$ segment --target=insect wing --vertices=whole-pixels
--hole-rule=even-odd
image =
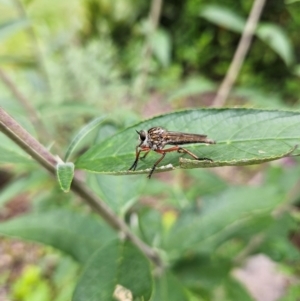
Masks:
[[[177,132],[167,132],[169,131],[165,132],[164,138],[166,142],[166,144],[177,145],[195,143],[212,143],[212,140],[209,139],[208,140],[206,135],[196,134],[187,133]]]

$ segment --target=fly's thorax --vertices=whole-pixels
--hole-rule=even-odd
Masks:
[[[165,140],[165,136],[167,131],[161,127],[154,127],[148,130],[148,141],[149,147],[153,150],[158,150],[163,149],[167,141]]]

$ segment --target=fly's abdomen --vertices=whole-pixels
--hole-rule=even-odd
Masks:
[[[214,140],[208,139],[206,135],[192,134],[176,132],[167,132],[165,137],[166,144],[173,145],[179,145],[197,143],[201,143],[214,144],[215,142]]]

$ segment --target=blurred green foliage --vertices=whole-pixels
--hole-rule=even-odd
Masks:
[[[137,301],[144,296],[152,301],[184,300],[253,300],[244,286],[232,276],[232,270],[243,265],[249,256],[262,253],[279,263],[290,284],[282,301],[293,300],[299,296],[299,248],[299,160],[292,158],[258,166],[211,170],[195,169],[155,175],[151,181],[146,181],[145,175],[125,176],[86,175],[86,184],[109,205],[118,216],[126,221],[136,235],[158,251],[166,266],[163,271],[152,270],[147,260],[135,247],[119,241],[116,233],[112,230],[74,195],[61,192],[55,179],[51,178],[8,138],[0,134],[1,156],[0,232],[4,235],[13,236],[51,246],[60,251],[46,250],[57,259],[49,270],[38,259],[35,265],[23,263],[17,278],[7,270],[0,282],[14,300],[64,301],[70,299],[76,286],[74,300],[79,300],[87,291],[91,297],[106,293],[108,301],[117,283],[131,289]],[[73,161],[94,144],[108,141],[112,135],[150,116],[178,109],[211,105],[218,85],[226,73],[235,51],[253,1],[217,0],[164,1],[157,29],[153,32],[149,19],[150,2],[134,0],[53,0],[0,0],[0,67],[26,98],[26,102],[34,109],[36,117],[0,78],[0,105],[54,153]],[[299,78],[300,18],[299,1],[267,1],[251,47],[228,103],[232,105],[266,108],[298,108],[300,91]],[[96,130],[92,119],[107,116]],[[125,142],[131,145],[133,156],[135,144],[128,135]],[[34,124],[35,117],[40,118],[45,129]],[[218,137],[230,135],[224,125]],[[100,293],[99,284],[109,284]],[[115,138],[116,147],[120,147],[124,141],[119,141]],[[276,129],[280,132],[282,124],[279,119]],[[261,135],[259,127],[252,131]]]
[[[51,300],[51,296],[50,292],[51,290],[47,282],[41,278],[41,273],[39,268],[35,266],[28,266],[23,272],[22,276],[14,283],[13,291],[14,299],[25,300]]]

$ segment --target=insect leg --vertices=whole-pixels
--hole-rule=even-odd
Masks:
[[[162,154],[162,155],[155,163],[152,168],[148,176],[149,180],[150,179],[154,171],[157,166],[162,160],[165,156],[166,154],[166,152],[162,151],[158,152]]]
[[[139,149],[138,145],[135,150],[135,159],[133,163],[129,169],[127,170],[134,170],[138,167],[137,166],[139,159],[140,155],[143,150],[141,148],[139,151],[138,147]]]
[[[141,150],[139,150],[136,154],[136,158],[134,162],[130,168],[128,169],[131,170],[135,170],[136,169],[140,154]]]
[[[158,159],[153,166],[148,176],[149,180],[150,179],[154,171],[157,166],[162,160],[165,156],[167,152],[178,151],[179,147],[177,146],[172,147],[167,149],[161,150],[154,150],[158,153],[162,154],[161,158]],[[147,156],[147,153],[146,154]]]
[[[201,161],[206,160],[212,162],[213,162],[213,160],[209,158],[204,157],[200,158],[198,157],[190,151],[184,148],[180,147],[179,146],[177,151],[180,153],[186,153],[188,154],[195,159]]]
[[[146,151],[145,154],[139,159],[143,159],[146,158],[146,157],[150,151],[150,150]]]
[[[140,155],[141,152],[146,151],[148,152],[151,151],[147,148],[143,149],[139,149],[139,151],[137,146],[136,151],[136,158],[134,162],[130,168],[128,169],[131,170],[135,170],[137,167],[138,162]]]

